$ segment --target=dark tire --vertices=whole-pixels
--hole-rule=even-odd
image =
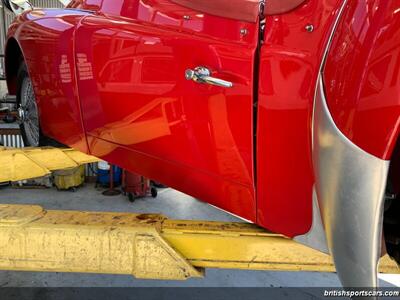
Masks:
[[[151,196],[154,198],[156,198],[158,194],[158,192],[156,188],[152,187],[151,190]]]
[[[21,133],[25,147],[53,146],[54,147],[65,147],[65,146],[43,135],[40,124],[38,109],[34,92],[32,82],[29,76],[25,62],[21,62],[17,76],[17,93],[16,98],[17,102]]]

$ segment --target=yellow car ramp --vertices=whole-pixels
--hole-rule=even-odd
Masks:
[[[0,204],[0,270],[12,270],[130,274],[138,278],[181,280],[193,277],[202,277],[204,268],[231,268],[253,270],[321,271],[333,272],[334,268],[331,257],[297,243],[281,235],[268,232],[252,224],[199,221],[171,220],[160,214],[144,214],[46,210],[39,206]],[[96,161],[97,159],[70,149],[11,149],[1,148],[0,153],[0,182],[20,180],[47,175],[51,170],[69,168]],[[399,269],[394,261],[385,255],[380,262],[380,272],[389,273],[400,273]],[[11,204],[14,199],[7,199]]]

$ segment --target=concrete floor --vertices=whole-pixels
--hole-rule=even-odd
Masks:
[[[44,273],[0,271],[0,287],[336,287],[341,285],[335,273],[297,272],[275,272],[207,269],[205,279],[191,279],[184,281],[140,280],[136,279],[131,276],[119,275],[85,274]],[[121,212],[161,213],[170,218],[183,219],[196,219],[226,221],[241,221],[237,218],[184,194],[171,189],[160,190],[157,198],[143,198],[130,203],[125,196],[106,197],[101,195],[101,190],[96,190],[94,185],[86,185],[74,193],[66,191],[59,192],[54,189],[29,190],[6,188],[0,189],[0,203],[29,204],[38,204],[47,209],[82,210],[110,211]],[[400,286],[400,275],[380,275],[380,285],[384,287]]]

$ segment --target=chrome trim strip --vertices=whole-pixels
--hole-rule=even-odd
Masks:
[[[329,248],[334,260],[338,275],[344,287],[377,287],[377,265],[380,254],[384,198],[384,194],[389,166],[389,161],[380,159],[366,152],[357,146],[344,136],[336,126],[328,108],[325,97],[322,76],[318,78],[313,129],[313,160],[317,193]]]

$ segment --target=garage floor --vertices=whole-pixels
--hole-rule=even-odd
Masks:
[[[341,285],[335,273],[296,272],[274,272],[207,269],[205,279],[192,279],[185,281],[138,280],[131,276],[119,275],[45,273],[0,271],[0,287],[121,287],[215,287],[333,287]],[[6,188],[0,189],[0,203],[29,204],[38,204],[47,209],[82,210],[111,211],[122,212],[161,213],[170,218],[183,219],[196,219],[226,221],[240,221],[239,219],[186,195],[171,189],[160,189],[158,198],[143,198],[130,203],[125,196],[106,197],[101,194],[101,190],[96,190],[94,185],[88,184],[74,192],[64,191],[60,192],[53,189],[31,189],[27,190],[21,189]],[[380,285],[386,287],[400,286],[400,275],[380,275]]]

